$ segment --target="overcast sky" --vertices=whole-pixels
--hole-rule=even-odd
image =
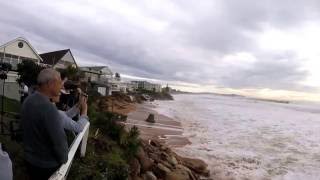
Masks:
[[[70,1],[50,0],[26,1],[0,1],[0,42],[4,43],[19,36],[27,38],[39,53],[67,48],[71,49],[79,64],[104,64],[110,66],[113,71],[132,76],[156,79],[172,82],[178,82],[186,87],[198,88],[207,91],[219,89],[227,89],[237,91],[245,91],[290,92],[302,92],[318,94],[320,85],[320,61],[320,1],[316,0],[219,0],[160,0],[94,1],[76,0]]]

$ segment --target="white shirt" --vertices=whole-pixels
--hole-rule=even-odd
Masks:
[[[77,133],[81,132],[88,121],[88,117],[86,116],[80,116],[78,121],[74,121],[72,118],[79,114],[79,109],[75,106],[73,107],[67,111],[66,112],[64,111],[59,110],[60,118],[62,119],[63,123],[63,125],[64,129],[72,131],[76,133]]]
[[[24,85],[23,89],[23,93],[28,94],[28,86]]]
[[[2,150],[1,143],[0,144],[0,179],[3,180],[11,180],[13,179],[12,164],[12,163],[8,154],[8,153]]]

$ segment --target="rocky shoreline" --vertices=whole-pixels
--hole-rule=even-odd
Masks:
[[[186,138],[182,136],[182,128],[180,123],[170,118],[160,114],[150,109],[151,104],[146,104],[141,106],[137,106],[136,110],[128,114],[128,119],[125,125],[129,128],[135,125],[138,127],[141,133],[141,145],[135,159],[132,160],[130,164],[130,178],[133,180],[154,180],[158,179],[171,180],[191,180],[210,179],[210,172],[207,168],[208,166],[203,160],[183,157],[174,152],[172,148],[177,147],[182,147],[191,142]],[[147,118],[149,113],[153,113],[155,116],[155,123],[150,123],[145,121]]]
[[[127,116],[127,120],[123,123],[128,131],[134,126],[138,127],[140,134],[141,144],[135,157],[130,161],[129,166],[130,174],[129,179],[134,180],[155,180],[159,179],[166,180],[191,180],[210,179],[210,172],[207,168],[208,166],[203,160],[183,157],[174,152],[174,147],[182,147],[191,143],[187,138],[183,136],[183,130],[180,122],[161,114],[160,114],[153,110],[155,106],[154,104],[146,102],[142,104],[138,104],[130,101],[130,100],[123,97],[111,97],[114,99],[107,98],[100,102],[100,107],[106,110],[110,110],[108,107],[113,106],[113,112]],[[145,120],[152,114],[154,121],[149,123]]]
[[[130,175],[130,180],[155,180],[159,179],[170,180],[209,180],[210,171],[207,168],[207,164],[201,160],[197,159],[193,159],[180,156],[174,152],[169,147],[162,143],[156,140],[142,140],[142,145],[139,149],[137,154],[135,158],[131,161],[130,166],[131,170]]]

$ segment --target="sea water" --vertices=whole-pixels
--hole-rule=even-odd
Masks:
[[[211,176],[217,179],[273,179],[296,180],[300,179],[307,180],[320,179],[320,107],[318,104],[296,103],[291,103],[287,104],[263,101],[237,96],[226,96],[206,94],[206,95],[183,94],[174,96],[175,101],[156,101],[156,110],[181,122],[184,129],[184,136],[188,137],[192,144],[176,149],[177,152],[186,156],[203,159],[209,166],[211,172]]]

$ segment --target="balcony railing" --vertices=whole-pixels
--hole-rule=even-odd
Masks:
[[[81,146],[80,148],[80,157],[84,157],[85,156],[87,141],[89,133],[89,129],[90,123],[87,123],[84,128],[82,132],[78,134],[74,141],[73,142],[69,150],[68,157],[68,161],[59,168],[49,179],[50,180],[63,180],[67,179],[67,176],[71,166],[73,160],[76,152],[79,146]],[[81,142],[81,145],[80,144]]]

